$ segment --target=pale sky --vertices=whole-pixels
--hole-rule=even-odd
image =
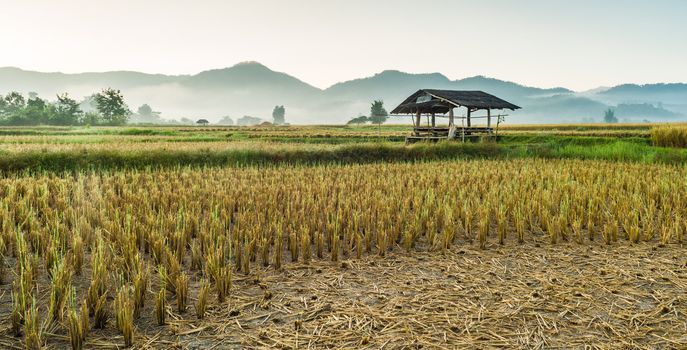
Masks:
[[[126,70],[171,74],[192,74],[209,69],[226,67],[247,60],[258,61],[277,71],[282,71],[323,89],[337,82],[372,75],[386,69],[395,69],[414,73],[440,72],[452,79],[483,75],[539,87],[561,86],[581,90],[624,83],[687,82],[687,0],[481,0],[328,0],[247,0],[243,1],[117,0],[0,0],[0,66],[14,66],[29,70],[71,72]]]

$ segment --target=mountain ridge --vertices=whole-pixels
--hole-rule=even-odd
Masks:
[[[653,113],[662,118],[687,115],[687,83],[627,84],[578,92],[562,87],[544,88],[525,85],[482,75],[452,79],[439,72],[423,73],[410,73],[390,69],[368,76],[340,82],[323,89],[309,84],[287,73],[275,71],[257,61],[246,61],[228,67],[205,70],[195,74],[177,75],[156,74],[125,70],[118,71],[71,73],[30,71],[15,67],[0,67],[0,95],[14,90],[26,93],[34,91],[43,97],[65,92],[77,97],[89,95],[106,87],[121,89],[132,109],[146,102],[161,111],[165,117],[208,117],[215,120],[224,115],[252,115],[269,119],[273,105],[285,105],[293,123],[334,123],[344,122],[358,114],[366,113],[372,100],[383,99],[390,110],[410,94],[422,88],[469,90],[484,90],[525,108],[511,114],[528,122],[574,121],[584,118],[600,118],[605,109],[622,104],[635,106],[632,110]]]

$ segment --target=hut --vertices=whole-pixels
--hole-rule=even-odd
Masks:
[[[479,91],[440,90],[432,89],[421,89],[410,96],[392,111],[390,115],[413,115],[413,134],[405,139],[408,142],[423,140],[459,139],[463,140],[467,137],[483,135],[494,135],[494,129],[492,125],[492,118],[496,118],[496,128],[505,115],[492,115],[492,110],[513,110],[520,109],[520,107],[487,93]],[[439,126],[435,123],[437,117],[448,118],[448,126]],[[465,108],[467,113],[463,116],[456,116],[454,108]],[[478,126],[473,125],[473,119],[486,119],[486,124]],[[472,115],[478,111],[485,111],[487,115],[481,116]],[[427,115],[427,124],[422,126],[422,115]],[[460,119],[460,125],[454,121]]]

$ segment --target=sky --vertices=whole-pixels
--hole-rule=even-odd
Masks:
[[[317,87],[325,88],[337,82],[373,75],[383,70],[394,69],[414,73],[439,72],[453,79],[483,75],[539,87],[567,87],[578,91],[624,83],[687,82],[687,0],[575,0],[431,0],[417,1],[395,0],[195,0],[63,0],[0,0],[0,66],[12,66],[30,70],[68,72],[127,70],[167,74],[194,74],[204,70],[231,66],[242,61],[259,61],[274,70],[285,72]]]

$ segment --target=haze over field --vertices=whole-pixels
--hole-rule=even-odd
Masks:
[[[432,0],[421,3],[410,1],[269,1],[204,1],[193,7],[182,1],[100,1],[97,5],[85,0],[64,1],[3,2],[0,17],[0,32],[6,33],[0,64],[0,93],[11,91],[32,92],[53,100],[56,93],[68,92],[78,100],[108,86],[121,89],[132,110],[147,102],[165,118],[206,118],[213,122],[226,115],[237,118],[247,114],[270,120],[273,106],[285,105],[288,123],[341,123],[369,110],[370,101],[383,98],[388,109],[419,88],[476,89],[487,91],[525,108],[512,114],[511,122],[573,122],[600,121],[606,108],[612,107],[621,121],[676,120],[687,114],[687,46],[679,44],[687,37],[687,28],[682,17],[687,11],[687,2],[676,0],[638,1],[578,1],[570,3],[539,0],[517,1],[494,0],[485,2]],[[42,25],[26,25],[27,16]]]

